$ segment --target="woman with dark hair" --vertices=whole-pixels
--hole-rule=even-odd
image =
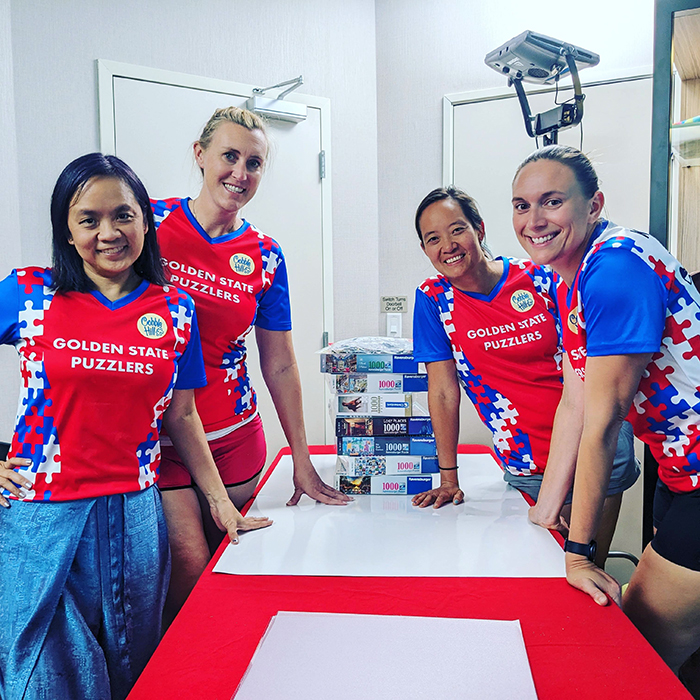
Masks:
[[[69,211],[74,199],[79,198],[83,190],[93,177],[114,178],[130,189],[138,205],[146,227],[142,251],[132,266],[133,274],[154,284],[164,287],[167,283],[156,238],[153,234],[155,230],[153,215],[146,189],[138,177],[128,165],[115,156],[93,153],[77,159],[66,168],[56,184],[51,203],[51,216],[53,231],[53,241],[52,288],[58,291],[69,291],[88,292],[95,288],[86,271],[84,261],[77,252],[69,228]]]
[[[567,146],[551,146],[535,152],[520,165],[513,182],[513,222],[517,237],[536,263],[550,265],[558,275],[558,296],[564,328],[564,348],[573,370],[565,375],[565,384],[583,399],[584,409],[566,561],[568,581],[602,605],[621,599],[618,583],[593,563],[594,540],[611,468],[613,448],[622,420],[628,415],[636,435],[646,443],[659,464],[659,477],[654,502],[655,535],[644,551],[622,600],[623,609],[675,673],[700,645],[700,362],[697,351],[700,334],[700,295],[680,263],[652,236],[615,225],[601,218],[604,200],[593,165],[583,153]]]
[[[511,258],[492,258],[485,245],[485,226],[474,200],[456,187],[438,188],[425,197],[416,211],[415,224],[422,248],[439,274],[426,280],[417,288],[414,315],[414,356],[426,363],[429,380],[429,407],[435,434],[441,475],[441,487],[415,496],[414,505],[439,507],[449,501],[460,503],[464,497],[457,478],[460,381],[485,425],[491,430],[497,455],[504,470],[504,479],[537,501],[528,513],[532,523],[566,532],[571,499],[570,494],[579,435],[578,420],[580,406],[562,384],[561,349],[552,273],[530,261]],[[620,438],[614,479],[606,496],[604,516],[597,534],[602,543],[598,555],[601,566],[605,561],[617,519],[623,491],[634,483],[639,473],[634,457],[630,425]]]
[[[201,192],[194,198],[172,198],[153,201],[161,252],[175,283],[193,295],[200,320],[207,386],[196,392],[196,400],[208,440],[222,478],[234,503],[240,508],[251,498],[266,460],[266,440],[247,366],[247,335],[254,330],[263,375],[292,453],[294,491],[287,505],[295,505],[304,493],[320,503],[342,505],[351,499],[322,481],[311,462],[305,432],[301,387],[292,340],[290,300],[285,259],[279,244],[242,217],[242,209],[255,196],[268,158],[269,145],[264,123],[258,115],[236,106],[215,110],[192,149],[203,180]],[[162,476],[163,502],[171,538],[173,574],[165,612],[166,625],[176,615],[222,539],[211,521],[188,472],[183,469],[179,453],[164,441]]]
[[[7,700],[23,698],[125,698],[160,638],[160,623],[169,573],[168,542],[157,483],[160,459],[159,430],[165,424],[206,497],[214,519],[235,541],[238,531],[269,525],[268,519],[243,518],[230,501],[214,465],[194,404],[193,390],[206,382],[192,298],[164,281],[147,191],[129,167],[116,157],[90,153],[70,163],[60,175],[51,200],[54,269],[31,267],[16,270],[0,284],[0,341],[18,348],[22,378],[19,411],[8,462],[0,462],[0,562],[0,589],[9,593],[0,607],[0,695]]]

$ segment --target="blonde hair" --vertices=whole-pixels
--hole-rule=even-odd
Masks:
[[[209,147],[215,131],[221,123],[228,122],[239,125],[249,130],[260,130],[264,136],[269,149],[270,142],[265,122],[260,116],[246,109],[232,106],[224,108],[220,108],[216,110],[205,125],[199,138],[198,143],[204,151]]]

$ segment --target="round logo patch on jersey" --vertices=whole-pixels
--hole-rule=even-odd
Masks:
[[[533,308],[535,302],[532,293],[526,290],[518,290],[511,295],[511,304],[514,309],[520,312],[526,312]]]
[[[242,253],[235,253],[230,259],[230,265],[233,271],[241,275],[247,276],[253,273],[255,269],[255,263],[251,257]]]
[[[139,331],[144,337],[152,339],[160,339],[166,334],[167,330],[166,322],[160,315],[152,313],[148,313],[141,316],[137,322],[137,327]]]
[[[578,334],[578,311],[576,306],[568,315],[567,318],[567,324],[570,331],[575,334]]]

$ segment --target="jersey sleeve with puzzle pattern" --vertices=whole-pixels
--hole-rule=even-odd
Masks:
[[[563,310],[566,350],[577,373],[584,378],[589,333],[595,337],[594,346],[598,355],[601,347],[610,354],[654,353],[644,372],[627,418],[632,423],[636,436],[648,444],[659,465],[659,477],[674,492],[687,492],[700,488],[700,296],[688,274],[674,257],[653,237],[603,221],[598,227],[570,290],[559,279],[559,300]],[[633,303],[635,295],[642,312],[656,317],[639,323],[637,328],[626,322],[625,315],[604,293],[610,282],[608,264],[596,264],[599,258],[613,257],[633,295],[626,303]],[[612,320],[617,313],[621,332],[617,338],[611,336],[609,323],[599,321],[605,313]],[[607,303],[612,307],[603,313],[598,309]]]

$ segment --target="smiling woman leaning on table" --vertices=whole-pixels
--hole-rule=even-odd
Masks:
[[[591,595],[600,605],[621,598],[617,582],[589,561],[590,544],[595,535],[612,462],[613,448],[621,422],[628,414],[637,436],[648,444],[660,467],[654,506],[655,536],[644,552],[622,601],[624,610],[675,673],[700,644],[700,357],[700,296],[686,271],[652,236],[620,227],[600,218],[604,200],[593,165],[579,150],[562,146],[552,146],[535,152],[520,165],[513,182],[513,222],[517,237],[536,263],[550,265],[559,276],[558,296],[564,328],[564,346],[574,371],[565,376],[571,390],[583,395],[584,423],[576,470],[573,505],[566,561],[568,582]]]
[[[0,590],[0,696],[6,700],[25,698],[125,698],[160,639],[161,618],[169,574],[168,540],[157,483],[160,458],[158,437],[161,424],[166,425],[205,496],[215,522],[235,540],[238,531],[270,525],[266,518],[243,518],[229,499],[214,464],[194,405],[193,390],[206,381],[192,298],[165,282],[148,195],[136,174],[120,159],[95,153],[76,159],[61,172],[52,195],[53,268],[20,268],[0,283],[0,341],[18,348],[22,378],[21,399],[9,460],[0,464]]]
[[[263,121],[253,112],[235,107],[215,110],[193,147],[195,161],[202,174],[202,187],[198,197],[152,200],[161,251],[174,280],[190,292],[197,306],[208,385],[196,391],[196,400],[210,446],[223,481],[233,502],[240,508],[252,497],[266,458],[265,436],[247,366],[246,336],[255,328],[261,370],[291,450],[294,464],[294,492],[287,505],[295,505],[304,493],[321,503],[341,505],[352,500],[323,482],[311,462],[305,432],[300,381],[291,334],[291,312],[285,259],[278,243],[243,218],[242,209],[255,196],[268,161],[269,141]],[[175,617],[221,540],[176,449],[164,442],[162,472],[163,503],[171,539],[173,573],[165,611],[166,625]]]
[[[459,426],[460,381],[483,422],[492,432],[496,453],[504,471],[504,479],[536,500],[528,515],[534,524],[566,532],[578,437],[579,405],[562,385],[561,347],[551,271],[524,260],[502,257],[493,259],[485,245],[485,226],[474,200],[456,187],[438,188],[426,196],[417,209],[415,224],[423,250],[439,274],[418,287],[414,315],[414,355],[426,364],[429,378],[429,402],[440,462],[441,484],[439,488],[413,497],[413,503],[422,507],[463,500],[456,469]],[[607,492],[605,515],[597,532],[601,543],[598,560],[603,566],[615,527],[623,492],[634,483],[639,473],[634,457],[631,425],[620,436],[613,479]]]

